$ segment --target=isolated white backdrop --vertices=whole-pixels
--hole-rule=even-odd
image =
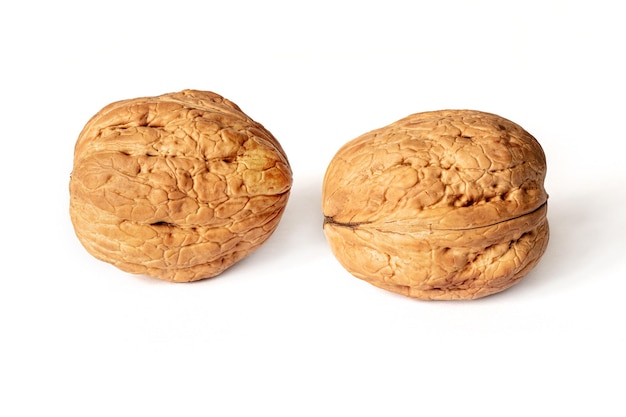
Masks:
[[[130,416],[371,415],[399,416],[481,414],[485,416],[568,415],[575,411],[587,415],[624,416],[626,327],[625,198],[624,134],[624,24],[620,3],[608,1],[359,1],[123,1],[61,2],[34,1],[0,5],[2,164],[3,271],[0,283],[0,415]],[[328,162],[343,142],[414,112],[447,108],[469,108],[497,113],[522,125],[540,140],[548,157],[549,216],[552,232],[550,245],[541,263],[521,284],[501,294],[470,302],[420,302],[385,292],[348,275],[333,257],[321,231],[320,185]],[[280,139],[295,172],[292,196],[279,228],[265,246],[217,278],[192,284],[173,284],[127,274],[90,257],[75,239],[68,214],[68,185],[74,141],[85,122],[104,105],[117,100],[180,90],[186,88],[212,90],[232,100]]]

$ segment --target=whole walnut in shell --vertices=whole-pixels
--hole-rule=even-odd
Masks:
[[[184,282],[199,280],[217,275],[259,247],[276,229],[287,202],[292,182],[292,173],[286,155],[278,141],[261,125],[250,118],[234,103],[212,92],[186,90],[181,92],[115,102],[105,107],[86,124],[75,145],[74,164],[70,182],[70,215],[77,237],[90,254],[127,272],[147,275],[169,281]]]
[[[536,139],[515,123],[493,114],[467,110],[442,110],[411,115],[390,125],[365,134],[344,145],[331,160],[324,178],[322,199],[325,234],[334,254],[343,266],[355,276],[387,290],[424,300],[475,299],[502,291],[521,280],[538,262],[548,244],[547,195],[543,185],[546,171],[545,154]]]

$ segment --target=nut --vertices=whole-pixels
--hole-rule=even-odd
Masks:
[[[169,281],[184,282],[199,280],[217,275],[259,247],[275,230],[287,203],[292,182],[291,168],[280,144],[264,127],[244,114],[236,104],[212,92],[186,90],[181,92],[115,102],[105,107],[88,122],[77,139],[70,185],[70,215],[77,237],[90,254],[127,272],[147,275]]]
[[[499,292],[518,282],[536,265],[546,248],[549,234],[547,218],[547,196],[543,185],[546,169],[545,154],[536,139],[515,123],[493,114],[468,110],[442,110],[411,115],[392,124],[365,134],[344,145],[330,162],[324,178],[322,196],[325,235],[335,256],[351,274],[384,289],[423,300],[475,299]]]

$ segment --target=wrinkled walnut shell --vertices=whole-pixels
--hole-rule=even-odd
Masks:
[[[176,93],[121,101],[106,106],[86,124],[75,145],[74,164],[70,182],[70,215],[77,237],[90,254],[127,272],[143,274],[170,281],[184,282],[199,280],[217,275],[260,246],[276,228],[286,205],[292,183],[292,173],[283,149],[270,132],[243,113],[237,105],[215,93],[191,90]]]
[[[424,300],[473,299],[499,292],[515,284],[533,268],[545,251],[548,242],[547,195],[543,186],[546,169],[544,152],[537,141],[518,125],[496,115],[477,111],[446,110],[411,115],[390,125],[365,134],[343,146],[330,162],[323,183],[322,207],[325,218],[324,231],[333,253],[344,267],[355,276],[387,290]]]

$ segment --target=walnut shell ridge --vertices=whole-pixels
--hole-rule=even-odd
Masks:
[[[76,141],[70,187],[70,215],[76,235],[87,251],[100,260],[110,263],[125,271],[177,282],[194,281],[218,275],[263,244],[276,229],[287,203],[292,183],[292,172],[284,150],[269,131],[246,115],[236,104],[212,92],[185,90],[180,92],[120,101],[107,105],[88,121]]]
[[[505,290],[518,282],[537,264],[547,247],[549,232],[547,217],[547,194],[544,188],[546,158],[538,141],[517,124],[494,114],[470,110],[443,110],[413,114],[389,125],[362,135],[341,147],[329,164],[323,181],[322,202],[325,235],[336,258],[351,274],[383,289],[424,300],[476,299]]]

